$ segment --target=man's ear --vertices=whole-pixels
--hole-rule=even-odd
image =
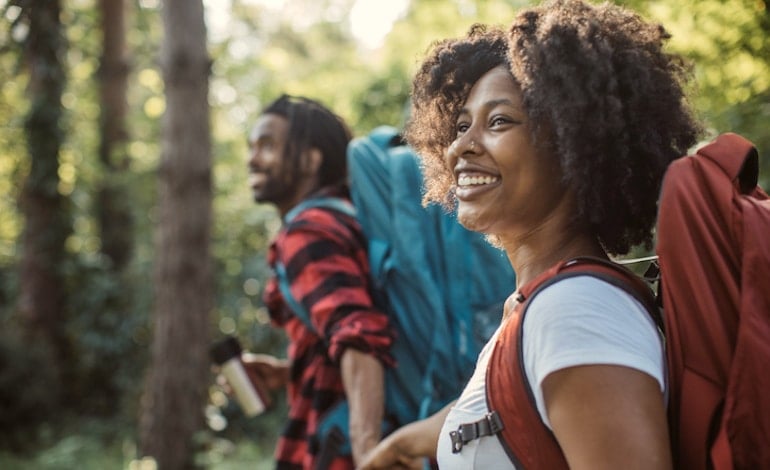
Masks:
[[[320,169],[323,159],[322,153],[319,149],[315,148],[310,148],[304,153],[302,161],[302,172],[306,175],[317,175]]]

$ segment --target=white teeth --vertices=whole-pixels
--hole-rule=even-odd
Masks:
[[[463,175],[458,178],[458,185],[463,186],[478,185],[482,185],[491,184],[497,182],[499,178],[492,176],[471,176]]]

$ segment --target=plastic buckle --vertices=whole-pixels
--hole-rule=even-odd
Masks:
[[[497,411],[492,411],[485,416],[489,424],[489,429],[491,434],[496,434],[504,429],[504,425],[500,416]]]
[[[502,420],[496,410],[488,413],[481,419],[475,422],[461,424],[456,431],[449,432],[452,445],[452,453],[460,453],[464,445],[471,441],[481,437],[493,435],[501,431],[504,427]]]
[[[464,445],[460,431],[451,431],[450,436],[452,448],[452,453],[455,454],[460,453]]]

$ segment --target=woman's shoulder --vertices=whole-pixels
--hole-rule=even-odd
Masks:
[[[651,346],[659,343],[659,333],[655,324],[645,307],[630,294],[621,288],[595,277],[588,275],[582,275],[564,279],[545,288],[530,300],[524,322],[525,336],[535,343],[547,343],[559,350],[564,350],[557,345],[571,344],[580,338],[578,343],[582,349],[591,345],[608,344],[618,346],[630,344],[647,344]]]
[[[531,298],[528,310],[545,310],[561,312],[563,308],[574,311],[588,308],[600,312],[614,312],[628,310],[646,313],[645,309],[630,292],[603,279],[589,274],[581,274],[562,279],[544,288]]]

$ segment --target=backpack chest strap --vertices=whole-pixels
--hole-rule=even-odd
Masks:
[[[499,414],[497,411],[491,411],[485,415],[482,419],[471,423],[464,423],[460,425],[456,431],[451,431],[450,435],[452,447],[452,453],[460,453],[465,444],[479,438],[496,434],[502,430],[504,426]]]

